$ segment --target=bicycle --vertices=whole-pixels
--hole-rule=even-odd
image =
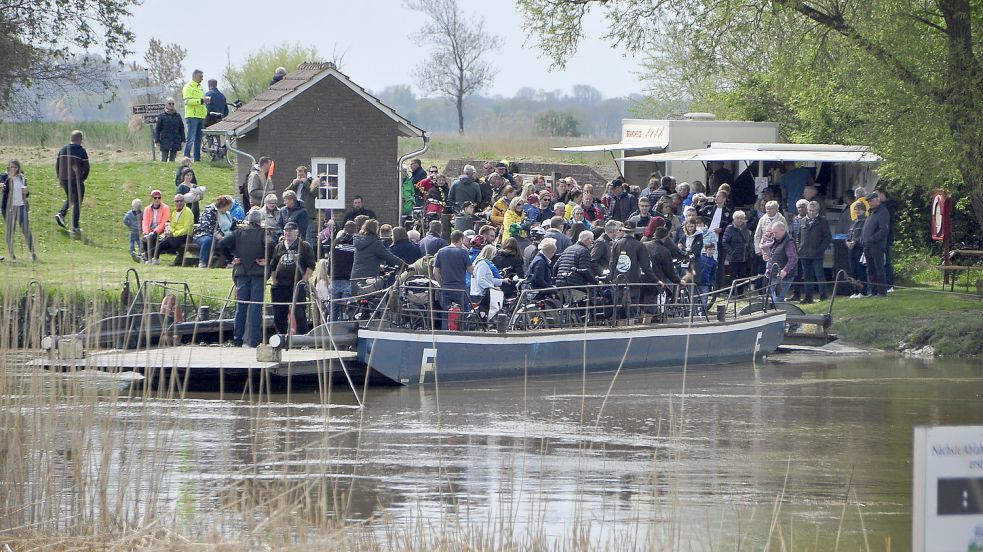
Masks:
[[[229,149],[227,144],[222,144],[221,135],[213,134],[206,134],[203,139],[201,151],[210,156],[213,163],[218,162],[224,159],[230,167],[235,167],[236,155]],[[209,112],[206,121],[206,128],[223,120],[225,116],[217,112]],[[243,105],[241,101],[237,100],[228,104],[229,108],[230,114],[234,112]]]

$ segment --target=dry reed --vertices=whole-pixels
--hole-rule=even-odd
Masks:
[[[715,532],[708,517],[704,536],[684,535],[681,528],[690,511],[683,502],[673,472],[679,461],[678,433],[684,426],[677,409],[657,426],[671,428],[666,444],[653,448],[649,481],[639,482],[629,510],[617,519],[606,519],[578,504],[559,527],[548,509],[555,498],[544,468],[506,456],[501,466],[502,479],[521,485],[505,484],[493,502],[461,493],[449,466],[440,462],[437,475],[445,507],[438,511],[419,503],[397,517],[388,513],[365,515],[360,510],[359,471],[364,410],[342,422],[325,392],[315,420],[299,418],[270,391],[268,380],[242,389],[242,401],[210,401],[203,407],[210,417],[193,416],[184,380],[169,372],[154,373],[137,386],[120,385],[112,376],[81,368],[64,373],[27,368],[24,361],[42,354],[40,338],[55,331],[69,334],[108,314],[109,305],[35,294],[22,301],[7,286],[0,337],[0,539],[14,550],[551,550],[625,549],[657,550],[787,548],[793,535],[784,536],[780,495],[766,526],[757,525],[758,538]],[[587,458],[603,452],[598,417],[585,416],[580,405],[581,443],[575,497],[595,491]],[[199,451],[195,441],[185,441],[203,425],[222,426],[238,435],[236,450]],[[539,439],[540,458],[548,458],[550,437],[529,436],[530,444]],[[354,455],[352,474],[339,467]],[[223,472],[202,477],[212,467]],[[525,405],[521,417],[530,421]]]

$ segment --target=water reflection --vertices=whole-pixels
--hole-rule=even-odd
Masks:
[[[300,523],[321,524],[325,521],[454,520],[536,530],[560,538],[579,530],[600,542],[616,537],[630,543],[675,542],[685,548],[756,546],[766,541],[776,497],[781,497],[781,528],[786,544],[823,542],[836,532],[851,478],[871,544],[890,536],[895,550],[907,549],[910,533],[910,463],[912,426],[922,424],[978,424],[982,422],[983,368],[975,362],[863,359],[859,360],[689,370],[683,396],[682,374],[621,373],[601,410],[613,374],[527,381],[445,385],[438,388],[370,388],[362,411],[345,388],[334,388],[329,408],[315,392],[276,396],[268,404],[218,399],[218,395],[198,394],[181,401],[152,401],[153,419],[170,422],[167,438],[155,442],[170,449],[163,466],[170,501],[196,512],[232,509],[243,503],[288,506]],[[118,431],[146,431],[146,406],[134,399],[119,410]],[[845,544],[861,544],[863,539],[855,505],[844,518]]]

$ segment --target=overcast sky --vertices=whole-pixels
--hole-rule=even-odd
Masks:
[[[134,8],[132,27],[135,33],[134,56],[141,61],[150,38],[157,37],[165,43],[178,42],[189,51],[184,65],[188,73],[193,68],[202,68],[207,78],[220,78],[226,63],[226,50],[230,53],[233,64],[240,63],[252,50],[286,41],[314,45],[322,56],[329,57],[335,44],[348,50],[341,69],[356,82],[376,92],[391,84],[413,84],[412,69],[427,56],[426,46],[408,36],[421,25],[421,14],[404,8],[402,0],[307,0],[243,0],[233,3],[192,0],[145,0],[142,6]],[[599,38],[604,32],[603,22],[598,16],[585,21],[588,37],[563,71],[549,72],[549,62],[541,56],[533,40],[527,40],[514,2],[506,0],[457,0],[466,14],[482,13],[488,29],[503,37],[499,52],[488,55],[499,70],[498,76],[484,94],[511,96],[521,87],[569,92],[574,84],[589,84],[600,90],[605,97],[617,97],[643,91],[637,76],[638,64],[634,56],[627,57]]]

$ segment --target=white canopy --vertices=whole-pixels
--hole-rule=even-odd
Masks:
[[[551,148],[555,151],[572,152],[597,152],[620,151],[655,150],[664,150],[668,145],[668,140],[654,140],[656,141],[635,143],[627,142],[608,144],[561,147]]]
[[[619,158],[623,161],[642,161],[653,162],[676,161],[701,161],[705,162],[720,161],[766,161],[874,163],[882,162],[882,158],[871,152],[867,146],[849,146],[822,144],[776,144],[754,143],[711,143],[709,148],[688,150]]]

